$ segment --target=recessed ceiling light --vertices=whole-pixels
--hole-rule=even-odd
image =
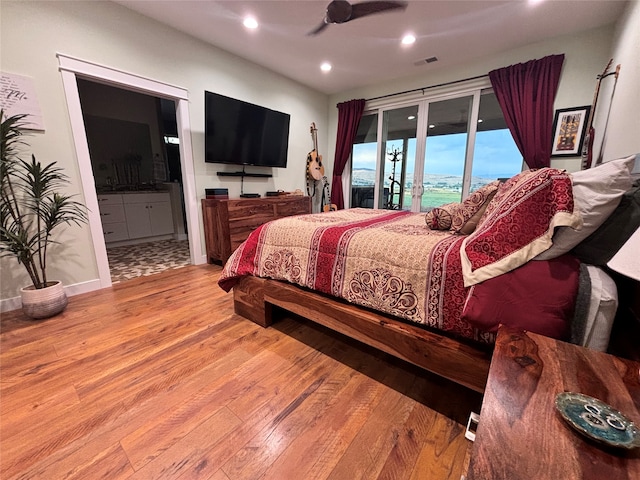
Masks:
[[[478,123],[482,123],[483,121],[483,119],[478,119]]]
[[[330,63],[326,62],[323,62],[320,67],[323,72],[328,72],[332,69],[332,65]]]
[[[416,37],[412,34],[406,34],[402,39],[401,43],[404,45],[410,45],[416,42]]]
[[[414,120],[416,117],[413,115],[411,115],[407,117],[409,121],[410,120]]]
[[[257,29],[258,25],[258,24],[257,20],[253,17],[245,17],[243,24],[246,28],[251,29]]]
[[[430,128],[435,128],[435,125],[434,124],[430,124],[428,127],[428,128],[432,129]]]

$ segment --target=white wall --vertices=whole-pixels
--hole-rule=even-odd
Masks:
[[[82,197],[79,172],[56,52],[188,89],[196,190],[200,198],[204,197],[204,188],[223,186],[229,188],[231,196],[240,194],[240,178],[221,178],[215,174],[226,166],[204,164],[204,90],[210,90],[291,114],[289,161],[287,169],[273,169],[273,179],[245,179],[245,190],[264,193],[269,190],[305,188],[306,155],[312,148],[309,126],[313,121],[318,125],[320,146],[326,144],[327,97],[286,78],[201,42],[110,2],[51,2],[2,1],[0,20],[0,70],[33,78],[44,120],[45,133],[37,133],[30,138],[30,149],[41,161],[57,161],[72,179],[74,185],[68,193],[77,193]],[[98,274],[89,228],[73,227],[66,228],[59,239],[63,243],[50,253],[49,278],[62,280],[65,285],[76,285],[96,281]],[[19,293],[19,288],[30,283],[24,269],[14,259],[4,258],[0,260],[0,300],[15,298]]]
[[[636,0],[630,2],[622,17],[616,26],[613,49],[610,55],[613,60],[613,68],[619,64],[621,70],[613,92],[614,78],[610,77],[602,81],[603,87],[598,105],[595,125],[597,146],[602,142],[602,138],[597,135],[605,130],[605,123],[608,116],[608,125],[606,125],[606,137],[603,147],[603,160],[607,161],[640,152],[640,27],[640,1]],[[636,172],[640,173],[640,164],[636,164]]]
[[[370,98],[487,74],[491,70],[553,54],[566,54],[555,103],[555,109],[587,105],[592,103],[596,75],[602,71],[610,57],[614,27],[612,25],[569,36],[558,37],[484,58],[472,63],[442,71],[434,70],[431,74],[428,65],[415,68],[423,72],[399,81],[385,83],[341,93],[330,97],[329,122],[329,131],[333,136],[329,138],[328,157],[333,159],[335,154],[335,133],[337,129],[337,103],[356,98]],[[572,158],[552,159],[552,167],[565,168],[570,171],[580,170],[580,158]],[[640,106],[636,104],[635,112],[639,110]]]

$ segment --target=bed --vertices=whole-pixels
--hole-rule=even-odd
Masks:
[[[602,269],[587,268],[570,250],[593,232],[614,211],[622,196],[631,186],[630,173],[634,156],[572,175],[562,170],[548,168],[523,172],[503,183],[493,182],[471,194],[464,202],[443,206],[426,214],[358,208],[279,219],[261,226],[228,258],[218,284],[226,291],[233,289],[235,312],[267,328],[282,310],[292,312],[480,392],[484,389],[497,327],[504,324],[585,345],[595,345],[593,331],[599,331],[600,340],[610,329],[612,314],[594,324],[601,305],[615,303],[615,285]],[[594,302],[593,285],[599,287],[600,301]]]

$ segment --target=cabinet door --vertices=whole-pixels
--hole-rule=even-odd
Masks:
[[[116,223],[122,223],[126,221],[125,216],[124,206],[121,204],[117,205],[100,205],[99,209],[100,211],[100,216],[102,224],[104,225]]]
[[[120,241],[129,239],[129,236],[127,226],[125,222],[120,222],[118,223],[113,223],[105,224],[103,227],[104,238],[106,243]]]
[[[149,205],[145,203],[130,203],[132,204],[125,203],[126,222],[130,239],[152,236],[152,231],[149,210]]]
[[[174,233],[172,211],[170,202],[154,202],[148,204],[148,210],[152,235],[165,235]]]

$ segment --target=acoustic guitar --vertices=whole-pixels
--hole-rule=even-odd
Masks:
[[[582,148],[582,164],[581,169],[584,170],[592,167],[593,150],[595,134],[595,130],[593,126],[593,122],[598,99],[600,88],[601,80],[607,75],[608,71],[614,59],[610,59],[603,72],[599,75],[597,77],[596,87],[592,104],[586,128],[586,132]]]
[[[324,186],[322,200],[322,208],[323,212],[337,211],[337,205],[331,203],[330,198],[330,192],[329,183],[327,177],[323,175],[323,180]]]
[[[313,142],[313,150],[307,154],[307,176],[309,180],[317,181],[321,180],[324,175],[324,167],[322,163],[322,156],[318,154],[317,139],[317,129],[315,123],[312,123],[310,129]]]

